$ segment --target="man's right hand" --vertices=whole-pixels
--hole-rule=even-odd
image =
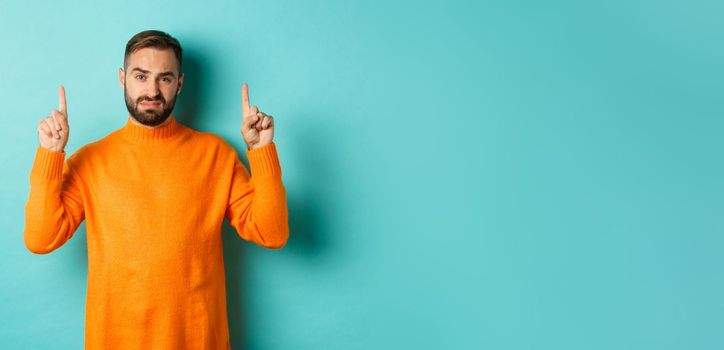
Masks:
[[[51,111],[51,115],[46,117],[39,122],[38,131],[40,145],[46,149],[57,152],[64,152],[64,148],[68,142],[69,132],[65,92],[64,87],[61,85],[58,90],[59,98],[59,109],[54,109]]]

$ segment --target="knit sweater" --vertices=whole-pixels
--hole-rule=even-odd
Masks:
[[[253,178],[239,159],[235,150],[218,135],[189,128],[171,117],[170,122],[155,128],[147,128],[128,120],[125,125],[97,141],[87,144],[65,159],[65,152],[55,152],[38,146],[30,175],[30,193],[25,209],[24,243],[31,252],[41,254],[52,252],[70,239],[82,221],[86,221],[88,261],[88,275],[85,311],[85,349],[230,349],[221,229],[225,217],[241,238],[267,248],[278,249],[286,244],[289,234],[286,195],[281,176],[281,169],[274,143],[246,151]]]

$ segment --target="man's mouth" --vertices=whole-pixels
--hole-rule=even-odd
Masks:
[[[141,104],[142,106],[147,107],[156,107],[160,105],[162,103],[159,101],[142,101]]]

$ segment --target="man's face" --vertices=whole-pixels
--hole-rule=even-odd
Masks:
[[[162,124],[170,115],[174,107],[177,96],[180,92],[183,84],[183,74],[180,74],[177,59],[171,49],[142,48],[136,51],[129,56],[126,63],[126,70],[119,69],[119,78],[124,91],[125,102],[130,115],[140,123],[149,126],[156,126]]]

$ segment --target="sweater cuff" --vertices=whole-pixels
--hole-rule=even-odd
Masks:
[[[281,176],[281,167],[279,161],[275,143],[271,143],[255,149],[247,150],[246,153],[249,160],[252,176]]]
[[[33,166],[31,170],[31,175],[33,175],[49,179],[62,179],[64,161],[66,153],[53,151],[46,149],[42,146],[38,146],[35,157]]]

